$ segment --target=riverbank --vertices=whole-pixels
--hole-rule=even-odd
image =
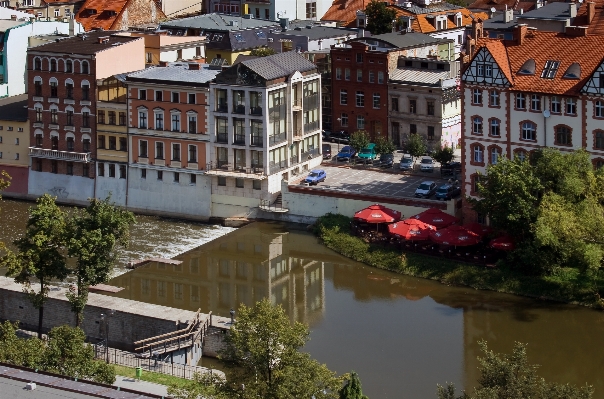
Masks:
[[[318,219],[314,227],[315,234],[322,240],[324,245],[344,256],[367,265],[411,276],[435,280],[448,285],[466,286],[482,290],[486,290],[591,307],[600,309],[604,309],[604,302],[597,293],[604,290],[604,280],[600,277],[594,280],[575,269],[566,268],[551,276],[527,276],[504,267],[490,268],[449,259],[428,256],[411,252],[404,252],[398,249],[378,244],[370,244],[350,233],[351,218],[341,215],[328,214]]]

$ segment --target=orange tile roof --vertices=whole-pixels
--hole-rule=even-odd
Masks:
[[[492,54],[501,68],[513,77],[513,90],[568,95],[577,95],[603,60],[604,48],[604,41],[601,37],[593,35],[574,37],[566,35],[562,33],[531,30],[525,36],[522,45],[514,41],[503,41],[498,44],[496,39],[479,39],[478,46],[486,46]],[[541,78],[541,74],[548,60],[561,62],[553,79]],[[579,63],[581,70],[580,79],[572,79],[564,78],[564,74],[572,63]],[[534,75],[517,74],[519,70],[526,61],[531,58],[535,60],[536,68]]]
[[[574,25],[579,26],[589,26],[587,33],[590,35],[604,35],[604,0],[592,0],[595,4],[595,11],[591,23],[587,20],[587,9],[588,5],[587,2],[583,2],[577,12],[577,16],[575,20]]]
[[[503,0],[476,0],[467,7],[473,10],[477,9],[484,10],[489,10],[494,7],[498,11],[503,11],[506,9],[513,9],[518,11],[521,9],[525,12],[530,11],[534,9],[536,4],[534,1]]]
[[[421,14],[416,14],[404,9],[392,6],[392,7],[396,12],[397,19],[402,16],[406,16],[415,17],[411,24],[411,29],[416,32],[427,34],[432,33],[437,31],[436,27],[426,17],[429,15],[445,15],[453,13],[461,12],[462,16],[462,25],[471,25],[473,18],[479,18],[483,20],[488,19],[488,14],[485,12],[473,12],[465,8],[454,9],[450,10],[433,12]],[[452,29],[457,27],[455,23],[451,18],[447,18],[447,29]]]
[[[367,4],[369,4],[371,0],[334,0],[332,5],[321,19],[324,21],[338,21],[342,23],[342,26],[353,28],[357,27],[356,24],[356,11],[361,10],[365,10]]]
[[[85,30],[88,31],[96,29],[110,30],[114,28],[114,24],[118,19],[123,11],[128,5],[131,0],[86,0],[76,15],[76,20],[81,23]],[[151,1],[152,6],[156,7],[156,11],[158,18],[165,17],[165,16],[155,1]],[[90,14],[88,10],[92,9],[97,11],[95,14]]]

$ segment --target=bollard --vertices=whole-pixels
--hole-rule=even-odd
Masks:
[[[136,367],[136,376],[138,380],[140,380],[142,376],[142,367]]]

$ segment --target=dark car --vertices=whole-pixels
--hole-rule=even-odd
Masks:
[[[462,174],[461,173],[461,163],[459,162],[448,162],[450,163],[442,164],[441,167],[441,175],[445,176],[456,175]]]
[[[304,183],[308,183],[310,185],[315,185],[326,180],[326,173],[325,171],[320,169],[315,169],[317,170],[312,170],[306,178],[305,177]]]
[[[444,184],[437,189],[435,198],[439,200],[449,200],[461,194],[461,188],[451,184]]]
[[[415,192],[415,196],[419,198],[428,198],[434,194],[436,190],[436,185],[437,184],[432,181],[423,181],[418,187]]]
[[[330,159],[332,158],[332,154],[331,147],[329,144],[322,144],[322,149],[323,159]]]
[[[382,154],[379,159],[378,164],[381,167],[388,168],[392,168],[394,163],[394,155],[392,154]]]
[[[339,142],[340,143],[349,144],[350,142],[350,134],[346,131],[338,131],[340,132],[335,132],[330,135],[329,139],[330,141],[335,143]]]
[[[336,156],[336,160],[339,161],[349,161],[356,156],[356,150],[350,146],[344,146],[338,153]]]

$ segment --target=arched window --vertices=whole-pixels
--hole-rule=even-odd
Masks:
[[[50,59],[50,71],[52,72],[56,72],[57,70],[57,63],[56,59],[52,58],[54,59]]]
[[[42,123],[43,121],[43,106],[40,104],[36,104],[34,105],[35,115],[35,122],[38,123]]]
[[[515,155],[516,158],[522,162],[524,162],[526,159],[527,161],[527,155],[526,151],[522,150],[516,150]]]
[[[66,79],[65,83],[66,89],[66,98],[69,99],[73,99],[74,85],[73,80],[71,79]]]
[[[58,85],[58,81],[55,77],[49,79],[49,81],[51,89],[51,93],[50,97],[55,98],[59,97],[58,96],[58,88],[57,90]]]
[[[72,73],[73,71],[73,62],[70,60],[66,60],[65,63],[65,72],[68,73]]]
[[[73,122],[74,108],[70,106],[68,106],[65,108],[66,116],[66,125],[69,126],[74,126]]]
[[[555,128],[555,145],[570,146],[572,145],[572,129],[565,125],[556,125]]]
[[[81,64],[81,73],[84,74],[89,74],[89,66],[88,61],[82,61]]]
[[[87,134],[83,134],[82,137],[83,148],[83,152],[90,152],[91,137]]]
[[[35,57],[34,60],[34,69],[39,71],[42,70],[42,62],[41,58],[37,57]]]
[[[82,80],[81,84],[82,92],[82,100],[86,101],[90,100],[90,83],[86,80]]]
[[[82,117],[82,127],[85,128],[90,128],[91,124],[90,119],[90,109],[86,108],[88,107],[83,107],[81,111]]]
[[[75,136],[73,133],[69,132],[66,134],[67,150],[67,151],[74,152],[75,150]]]
[[[58,124],[58,106],[55,104],[51,104],[49,108],[50,110],[51,119],[50,123],[53,124]]]
[[[59,136],[58,132],[54,131],[51,131],[50,135],[51,139],[51,149],[54,150],[58,150],[59,148]]]
[[[37,129],[34,131],[35,143],[35,147],[40,148],[44,147],[43,146],[43,132],[41,129]]]
[[[482,117],[476,116],[472,118],[472,133],[475,134],[482,134],[483,132],[483,121]]]
[[[527,121],[522,123],[522,139],[525,140],[535,141],[536,139],[536,126],[533,122]]]

